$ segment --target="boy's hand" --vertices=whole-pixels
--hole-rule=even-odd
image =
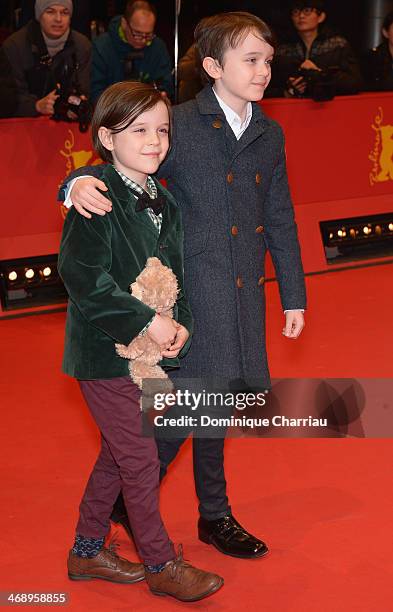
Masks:
[[[112,202],[97,190],[107,191],[108,189],[104,182],[94,177],[85,177],[77,180],[70,191],[70,195],[73,204],[78,213],[87,218],[91,218],[92,216],[88,211],[103,216],[112,210]]]
[[[177,327],[177,332],[174,343],[170,347],[169,349],[162,351],[162,356],[168,358],[173,358],[177,357],[179,353],[188,339],[189,337],[189,333],[187,329],[182,325],[176,322],[174,323]]]
[[[177,323],[171,318],[167,316],[157,314],[154,318],[147,331],[147,335],[155,342],[159,345],[162,351],[169,349],[174,343],[177,333]]]
[[[304,316],[301,310],[293,310],[285,313],[286,321],[285,326],[282,331],[282,334],[287,337],[292,339],[296,339],[300,334],[305,324],[304,320]]]

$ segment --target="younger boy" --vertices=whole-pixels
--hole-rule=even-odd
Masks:
[[[270,385],[265,342],[264,258],[269,249],[274,263],[286,319],[283,334],[289,338],[298,338],[304,324],[303,311],[306,304],[305,287],[296,227],[287,180],[283,132],[276,122],[265,116],[258,103],[270,81],[275,42],[270,27],[250,13],[236,12],[222,14],[203,19],[196,28],[195,39],[206,76],[210,82],[193,100],[176,107],[174,113],[172,150],[159,171],[181,207],[185,232],[185,288],[193,311],[195,324],[192,348],[182,362],[181,376],[187,378],[221,378],[227,381],[242,381],[251,386],[266,388]],[[224,469],[224,439],[193,438],[195,484],[199,503],[198,537],[226,554],[242,558],[261,557],[268,551],[265,543],[246,531],[233,516],[228,502]],[[91,217],[84,208],[101,215],[111,210],[110,203],[97,189],[106,190],[104,182],[95,178],[80,178],[72,188],[72,201],[83,216]],[[161,469],[165,470],[176,455],[183,440],[158,440]],[[103,167],[88,168],[88,173],[102,176]],[[86,167],[77,173],[86,175]]]
[[[182,288],[183,280],[182,229],[179,211],[173,199],[149,174],[155,172],[169,150],[169,104],[153,86],[140,83],[120,82],[108,88],[99,99],[93,118],[92,133],[95,146],[102,158],[112,163],[105,167],[104,177],[113,205],[113,214],[88,221],[71,209],[65,221],[59,259],[59,270],[70,297],[67,318],[65,351],[63,365],[64,372],[77,378],[91,413],[101,432],[101,450],[88,482],[81,504],[75,542],[68,559],[68,574],[72,580],[88,580],[95,578],[131,584],[145,578],[152,593],[172,596],[183,601],[199,600],[217,591],[223,584],[222,578],[184,563],[180,549],[177,559],[160,516],[158,503],[159,463],[154,439],[143,436],[139,389],[130,379],[127,362],[116,354],[115,343],[128,344],[137,334],[146,333],[160,346],[167,365],[178,366],[178,354],[187,350],[186,344],[192,329],[192,317]],[[165,315],[160,315],[130,294],[129,287],[144,268],[148,257],[159,257],[177,276],[180,290],[175,309],[177,322]],[[104,547],[104,539],[109,530],[111,510],[121,490],[123,494],[128,519],[131,524],[137,549],[145,567],[118,557],[114,551]]]

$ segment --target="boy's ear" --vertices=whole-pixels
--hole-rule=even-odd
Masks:
[[[204,69],[211,78],[216,79],[220,78],[222,75],[222,69],[218,61],[211,57],[205,57],[202,62],[202,65]]]
[[[98,136],[101,142],[105,149],[111,151],[114,149],[113,140],[113,136],[111,132],[108,128],[101,126],[98,131]]]
[[[384,28],[382,28],[382,32],[384,37],[387,39],[389,36],[389,35],[388,31]]]

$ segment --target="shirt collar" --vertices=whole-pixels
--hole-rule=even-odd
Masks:
[[[113,166],[116,171],[122,179],[125,185],[133,189],[142,195],[145,190],[137,183],[125,175]],[[152,177],[148,175],[146,183],[146,191],[151,198],[154,199],[157,197],[157,188]]]
[[[238,139],[247,128],[251,120],[252,116],[252,106],[251,101],[247,103],[245,120],[243,122],[237,113],[231,108],[220,98],[216,92],[213,87],[213,92],[216,98],[218,103],[223,111],[227,121],[231,128],[234,132]]]

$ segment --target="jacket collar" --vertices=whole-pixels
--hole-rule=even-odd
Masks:
[[[213,92],[211,86],[207,85],[202,91],[197,94],[196,101],[198,109],[201,115],[214,115],[224,121],[226,125],[232,132],[230,137],[233,142],[234,150],[233,148],[232,160],[238,156],[243,150],[259,137],[264,134],[267,124],[267,120],[261,108],[260,104],[256,102],[252,102],[252,117],[248,127],[241,137],[239,141],[236,140],[231,129],[226,123],[225,115],[218,102],[216,97]],[[222,130],[213,129],[212,132],[221,132]],[[214,129],[214,119],[211,119],[212,125]],[[227,128],[225,131],[228,132]]]
[[[124,208],[127,208],[129,204],[135,202],[135,198],[130,190],[129,190],[120,176],[116,171],[111,164],[107,164],[104,169],[102,179],[107,185],[114,193],[118,201],[122,204]]]

